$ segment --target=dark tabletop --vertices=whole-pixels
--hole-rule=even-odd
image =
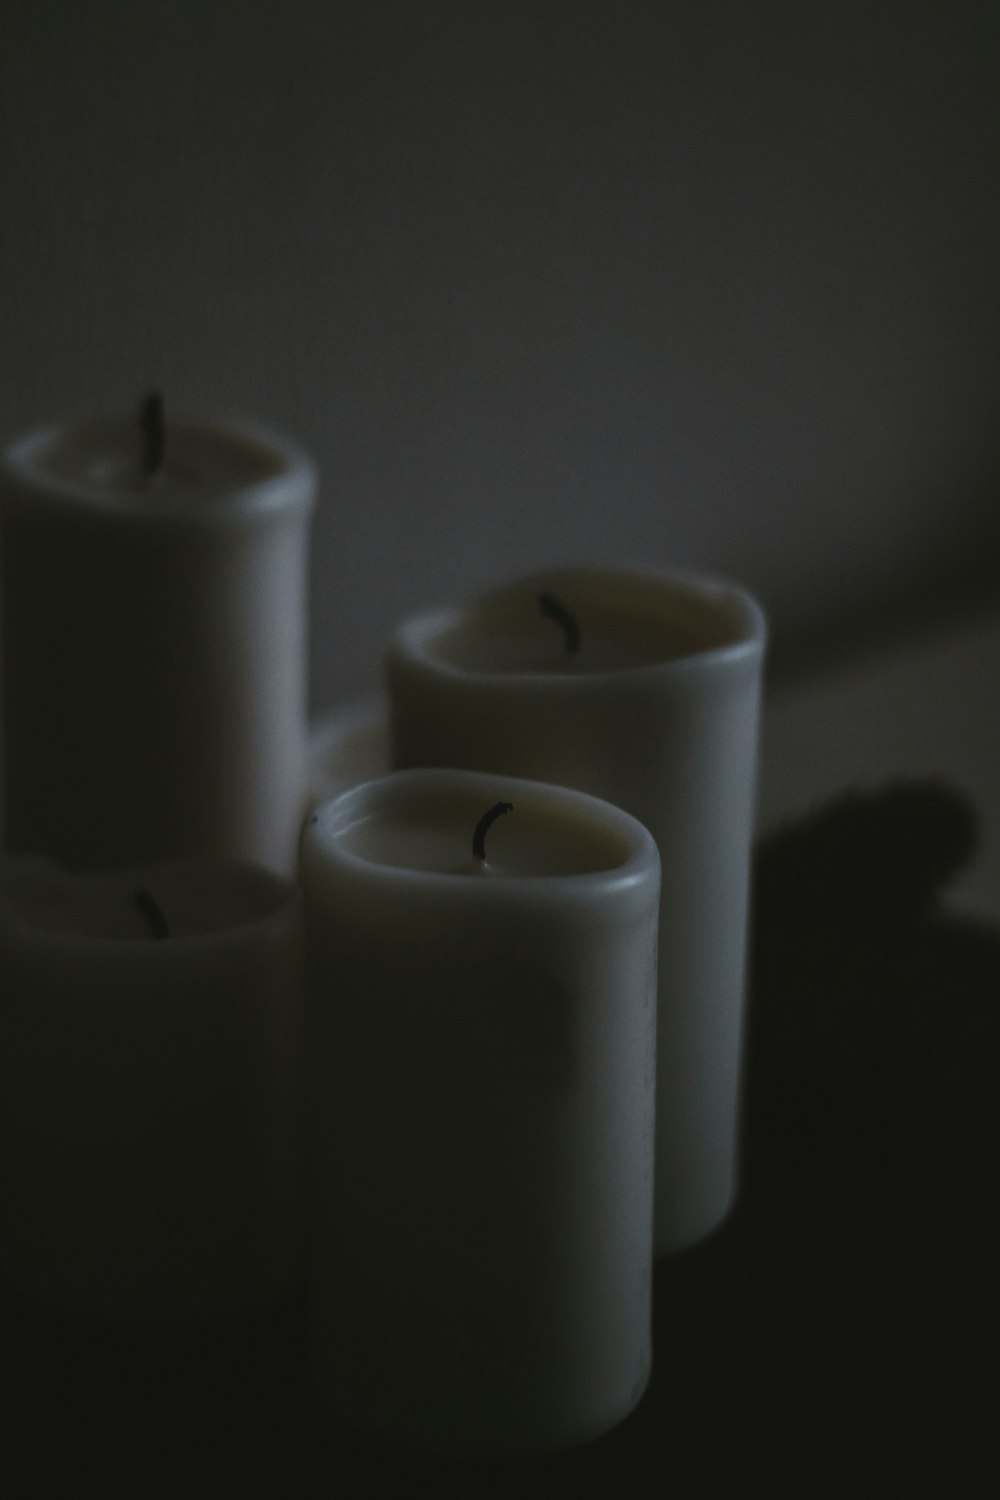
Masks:
[[[306,1371],[304,1302],[298,1301],[246,1323],[209,1332],[123,1333],[79,1325],[2,1293],[4,1461],[12,1497],[59,1480],[107,1494],[236,1494],[252,1486],[283,1495],[442,1492],[461,1495],[581,1492],[668,1496],[986,1495],[1000,1491],[997,1399],[1000,1394],[1000,938],[988,928],[906,902],[883,922],[825,907],[822,920],[790,904],[787,882],[758,881],[746,1088],[743,1185],[738,1207],[725,1226],[701,1246],[658,1267],[655,1281],[654,1376],[643,1400],[628,1421],[596,1444],[548,1459],[513,1465],[451,1463],[389,1451],[350,1435],[311,1392]]]

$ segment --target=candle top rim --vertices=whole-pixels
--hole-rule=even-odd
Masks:
[[[462,604],[433,606],[403,621],[392,634],[389,656],[404,657],[455,681],[501,680],[524,685],[579,684],[668,672],[672,674],[754,659],[762,654],[767,638],[766,616],[757,601],[746,589],[732,581],[693,573],[585,566],[550,570],[504,584]],[[517,628],[536,637],[545,626],[536,605],[542,591],[553,594],[571,607],[578,599],[593,598],[603,626],[615,618],[654,634],[663,631],[664,652],[648,651],[648,659],[610,664],[586,662],[588,611],[577,606],[583,643],[579,659],[560,659],[560,641],[553,635],[552,661],[542,666],[493,666],[474,662],[474,650],[466,649],[469,661],[455,647],[462,637],[488,639],[491,628]],[[662,612],[669,603],[675,611],[673,626]],[[685,611],[688,618],[679,624],[677,616]]]
[[[245,933],[285,921],[301,900],[297,886],[272,870],[237,857],[199,857],[171,859],[139,865],[73,871],[47,857],[21,853],[0,860],[0,932],[16,935],[20,941],[86,946],[95,951],[189,951],[239,938]],[[139,891],[153,891],[167,918],[169,939],[153,941],[148,921],[135,900]],[[205,926],[205,895],[198,886],[210,883],[214,917]]]
[[[166,454],[162,471],[152,475],[143,473],[141,432],[134,416],[104,416],[39,428],[13,441],[0,456],[0,467],[16,488],[46,495],[46,499],[93,512],[150,520],[179,519],[214,523],[313,508],[316,479],[314,464],[297,443],[259,424],[236,419],[219,419],[183,413],[168,413]]]
[[[487,892],[551,893],[569,883],[576,891],[625,889],[645,879],[652,864],[659,870],[659,853],[650,831],[630,814],[608,802],[577,790],[507,775],[447,768],[417,768],[386,772],[332,795],[313,808],[303,828],[303,849],[321,850],[320,861],[337,865],[359,877],[406,884],[415,881],[469,894],[469,900],[487,899]],[[511,802],[514,810],[502,821],[514,833],[525,818],[549,820],[558,836],[560,824],[582,847],[585,836],[608,857],[586,859],[580,869],[516,870],[491,861],[491,851],[502,857],[504,829],[495,826],[487,836],[487,862],[479,871],[471,855],[472,833],[481,814],[498,801]],[[437,806],[446,806],[453,820],[456,806],[461,807],[463,836],[456,844],[455,868],[440,869],[372,857],[351,846],[352,833],[415,808],[430,822]]]

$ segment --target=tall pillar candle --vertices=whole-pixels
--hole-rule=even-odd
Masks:
[[[307,1019],[311,1224],[308,1260],[312,1356],[317,1383],[346,1419],[376,1435],[449,1453],[520,1455],[585,1442],[622,1419],[641,1397],[649,1374],[656,926],[660,862],[649,832],[621,811],[579,794],[502,777],[432,770],[390,775],[363,784],[317,807],[304,829],[301,863],[309,960]],[[513,806],[484,833],[476,824],[499,803]]]
[[[0,864],[0,1254],[7,1277],[25,1294],[92,1317],[131,1322],[210,1319],[245,1312],[287,1294],[301,1274],[301,1093],[302,943],[301,903],[295,886],[270,871],[233,861],[168,862],[141,869],[75,875],[33,856]]]
[[[752,827],[764,619],[756,603],[738,587],[677,577],[597,570],[562,570],[503,587],[468,607],[436,610],[404,623],[392,639],[387,662],[395,766],[460,766],[532,777],[577,788],[623,807],[650,828],[659,846],[663,872],[660,916],[655,1239],[658,1254],[692,1245],[722,1221],[734,1196],[750,842]]]
[[[7,851],[42,853],[74,867],[96,867],[183,855],[236,855],[288,872],[293,868],[305,781],[305,605],[307,532],[315,485],[312,466],[294,447],[258,431],[168,416],[158,432],[147,423],[108,420],[39,432],[12,445],[0,465],[4,808]]]

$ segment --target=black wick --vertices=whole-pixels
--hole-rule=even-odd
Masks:
[[[487,831],[500,816],[513,810],[513,804],[506,802],[498,802],[483,815],[476,827],[473,836],[473,855],[476,860],[485,861],[485,836]]]
[[[571,655],[579,650],[580,638],[579,627],[575,618],[558,599],[548,593],[538,594],[538,604],[544,614],[561,624],[566,634],[566,649]]]
[[[135,894],[135,902],[146,918],[151,929],[153,937],[157,939],[166,939],[170,935],[165,916],[160,906],[150,892],[144,888],[139,888]]]
[[[157,474],[162,468],[164,459],[166,442],[166,432],[163,397],[161,393],[154,391],[146,397],[140,408],[139,419],[143,440],[143,450],[142,463],[143,471],[148,477]]]

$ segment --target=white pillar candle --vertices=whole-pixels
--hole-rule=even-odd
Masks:
[[[189,1320],[234,1314],[281,1297],[300,1274],[302,943],[301,904],[296,887],[270,871],[229,861],[170,862],[140,870],[73,875],[41,859],[23,857],[0,864],[0,1252],[7,1275],[23,1293],[91,1316],[128,1321]]]
[[[395,766],[458,766],[528,776],[581,789],[623,807],[649,827],[659,846],[663,870],[660,920],[655,1242],[658,1255],[691,1245],[721,1222],[734,1196],[749,862],[765,620],[755,602],[737,587],[681,578],[603,571],[565,570],[505,587],[466,608],[437,610],[403,624],[391,643],[387,664]],[[552,598],[569,611],[580,633],[560,623]]]
[[[178,855],[235,854],[287,872],[293,867],[305,780],[305,599],[307,531],[315,484],[312,466],[294,447],[258,432],[168,416],[156,453],[139,422],[107,421],[40,432],[14,443],[0,465],[5,839],[8,851],[43,853],[73,867],[98,867]]]
[[[653,839],[634,819],[592,798],[528,782],[448,771],[399,773],[363,784],[318,807],[304,829],[301,862],[310,971],[307,992],[311,1229],[308,1272],[313,1366],[318,1384],[350,1422],[382,1436],[451,1453],[518,1454],[561,1447],[592,1438],[623,1418],[641,1397],[649,1373],[656,930],[659,864]],[[473,832],[483,812],[499,801],[514,805],[485,835],[485,859],[473,856]]]

